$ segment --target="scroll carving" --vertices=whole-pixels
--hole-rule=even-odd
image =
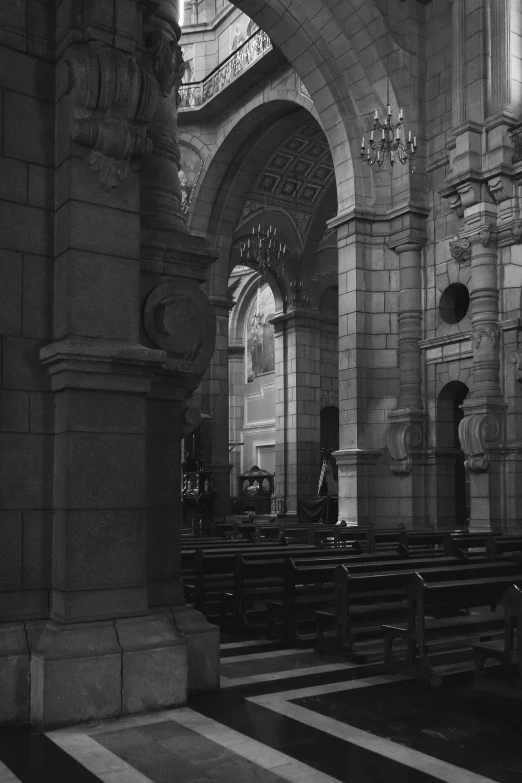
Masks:
[[[96,176],[102,189],[109,192],[120,184],[129,174],[131,161],[149,155],[153,145],[146,135],[147,127],[154,113],[157,99],[157,84],[133,58],[115,49],[108,49],[92,44],[73,44],[67,51],[64,57],[68,78],[66,92],[75,95],[74,120],[72,133],[73,141],[91,149],[85,160]]]
[[[473,414],[464,418],[459,425],[459,438],[464,452],[467,458],[464,465],[470,470],[474,472],[483,472],[489,469],[489,458],[487,452],[487,444],[498,439],[500,434],[500,426],[499,421],[496,415],[489,413],[483,413],[479,414]]]
[[[459,262],[467,262],[471,257],[471,244],[468,238],[459,239],[461,238],[456,238],[449,243],[451,254],[453,258]]]
[[[390,425],[387,434],[387,445],[392,459],[391,470],[395,475],[405,475],[411,472],[412,467],[411,450],[420,446],[423,439],[423,433],[422,426],[419,422],[405,421],[403,422],[395,422]]]

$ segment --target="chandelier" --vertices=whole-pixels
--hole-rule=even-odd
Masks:
[[[277,229],[269,225],[267,230],[263,222],[263,227],[260,223],[256,232],[254,226],[252,229],[252,237],[240,244],[241,259],[249,266],[256,270],[260,276],[265,277],[269,271],[275,271],[280,267],[285,255],[287,251],[287,247],[276,237]]]
[[[377,109],[374,112],[374,120],[367,146],[363,134],[361,146],[361,158],[371,166],[375,164],[381,169],[387,160],[392,168],[396,160],[405,165],[416,153],[417,146],[416,137],[412,137],[410,129],[407,142],[403,137],[403,112],[400,108],[396,125],[392,123],[392,114],[389,95],[390,87],[389,79],[387,79],[387,114],[385,120],[381,123]],[[386,47],[386,69],[389,73],[389,34],[387,30]],[[387,24],[388,20],[388,0],[386,0],[385,17]]]
[[[376,163],[380,169],[387,159],[392,167],[397,160],[403,165],[415,154],[417,147],[416,137],[412,137],[410,129],[407,142],[403,138],[403,115],[402,108],[399,112],[397,124],[392,124],[392,111],[388,104],[386,118],[384,123],[380,122],[377,109],[374,113],[374,120],[367,147],[363,134],[361,146],[361,158],[366,161],[371,167]]]

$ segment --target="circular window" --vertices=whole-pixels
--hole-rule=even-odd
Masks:
[[[470,302],[469,292],[466,286],[460,283],[454,283],[447,287],[441,296],[439,306],[440,315],[443,321],[450,324],[455,324],[459,322],[464,318],[468,311]]]

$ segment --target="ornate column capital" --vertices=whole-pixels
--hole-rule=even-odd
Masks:
[[[101,47],[93,43],[74,43],[66,50],[58,67],[57,81],[59,95],[71,94],[74,102],[72,130],[72,140],[90,150],[85,159],[104,191],[109,192],[129,175],[131,160],[147,157],[152,152],[152,143],[145,133],[156,109],[158,91],[156,82],[132,56],[116,49]]]

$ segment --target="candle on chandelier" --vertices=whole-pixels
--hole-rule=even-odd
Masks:
[[[364,151],[365,145],[365,139],[363,135],[361,145],[361,150]]]
[[[377,109],[375,109],[374,114],[374,120],[378,120],[378,113]]]
[[[372,130],[370,134],[370,141],[373,141],[374,139],[374,131]]]
[[[399,120],[402,121],[403,117],[403,111],[404,110],[400,109],[399,114]]]
[[[391,117],[391,108],[389,104],[388,103],[387,109],[387,113],[388,117]]]

